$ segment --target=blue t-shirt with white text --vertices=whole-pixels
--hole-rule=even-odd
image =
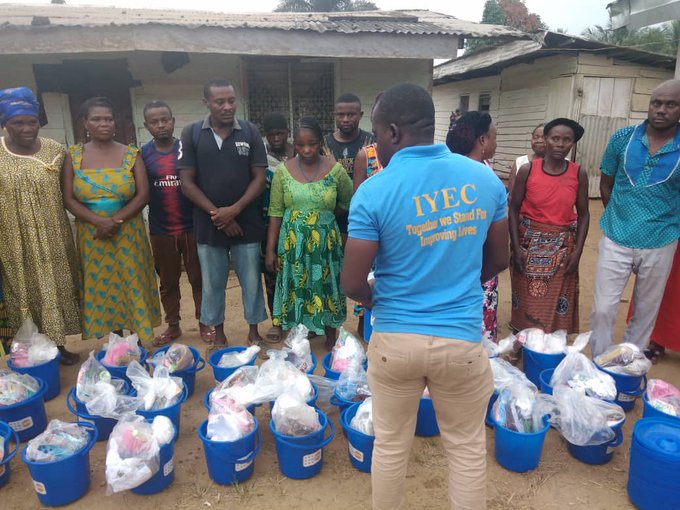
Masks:
[[[482,309],[483,293],[481,285],[482,253],[490,223],[506,218],[506,189],[490,168],[466,157],[451,153],[444,144],[408,147],[397,152],[384,170],[362,183],[351,201],[349,221],[349,237],[378,242],[373,299],[374,331],[388,333],[412,333],[445,337],[477,342],[481,340]]]

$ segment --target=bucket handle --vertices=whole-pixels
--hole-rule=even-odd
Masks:
[[[607,445],[610,448],[615,448],[621,445],[623,441],[623,432],[621,428],[619,428],[617,432],[617,434],[615,438],[610,441]]]
[[[318,449],[325,447],[334,438],[335,432],[334,426],[331,420],[327,418],[327,423],[326,428],[330,427],[330,435],[320,443],[316,445],[301,445],[287,441],[280,435],[275,439],[282,444],[288,447],[299,450],[303,450]]]
[[[89,434],[89,438],[88,442],[84,448],[78,453],[84,453],[89,452],[96,442],[97,442],[99,433],[97,428],[93,423],[87,422],[77,421],[76,424],[84,428],[88,429]]]
[[[87,420],[92,420],[100,417],[92,415],[87,414],[89,413],[83,413],[77,410],[75,404],[75,387],[72,387],[69,391],[66,398],[66,404],[69,411],[74,415],[79,418]]]
[[[19,449],[20,444],[20,440],[17,432],[11,427],[7,426],[11,434],[10,440],[14,441],[14,447],[8,454],[7,452],[1,460],[0,458],[0,465],[3,465],[7,463],[15,456]]]
[[[643,383],[642,387],[636,390],[626,391],[619,392],[632,397],[638,397],[644,394],[646,391],[648,383],[648,379],[646,374],[644,375],[643,376]]]
[[[333,394],[332,394],[329,400],[329,403],[332,405],[339,407],[343,406],[341,402],[335,393]]]

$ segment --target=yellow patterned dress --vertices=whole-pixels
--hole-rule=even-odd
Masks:
[[[40,150],[32,156],[17,155],[10,152],[3,137],[0,141],[0,262],[5,303],[9,318],[9,326],[15,330],[27,319],[31,319],[40,330],[59,345],[64,345],[65,335],[80,334],[80,324],[78,290],[78,263],[70,225],[64,209],[60,184],[60,174],[66,151],[57,141],[40,137]]]
[[[113,239],[95,239],[95,228],[92,224],[76,220],[77,240],[83,278],[81,292],[82,297],[83,337],[101,337],[114,330],[129,329],[135,332],[143,342],[153,339],[153,328],[160,325],[161,320],[158,294],[150,247],[141,213],[121,224],[118,234]],[[74,174],[73,183],[75,197],[92,211],[101,216],[111,216],[135,196],[135,181],[132,169],[139,150],[131,144],[128,148],[120,168],[81,169],[83,145],[70,146]]]

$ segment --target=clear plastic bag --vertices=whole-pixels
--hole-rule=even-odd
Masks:
[[[617,395],[616,385],[614,379],[609,375],[598,369],[593,362],[580,352],[575,352],[567,354],[556,368],[552,376],[550,383],[553,388],[559,385],[565,385],[583,392],[589,396],[605,400],[613,401]]]
[[[110,372],[95,358],[94,351],[91,351],[86,361],[81,365],[78,373],[76,385],[76,397],[83,402],[88,402],[94,397],[93,393],[94,387],[97,383],[112,383],[112,378]],[[118,382],[122,385],[122,381]]]
[[[6,369],[0,369],[0,406],[7,406],[21,402],[29,398],[37,392],[40,387],[40,383],[34,378],[27,374],[22,374],[10,371]]]
[[[623,343],[610,346],[604,353],[602,353],[594,359],[595,363],[611,372],[622,374],[637,376],[641,376],[645,374],[650,370],[652,365],[651,361],[647,359],[639,347],[631,343]]]
[[[362,345],[358,339],[341,327],[338,338],[332,350],[331,361],[331,369],[338,372],[342,372],[351,364],[356,362],[362,365],[366,360],[366,354]]]
[[[374,431],[372,419],[372,398],[368,397],[359,405],[356,413],[350,422],[350,427],[369,436],[374,436]]]
[[[559,330],[552,333],[547,333],[537,328],[529,328],[518,333],[517,337],[518,341],[531,350],[537,352],[547,354],[558,354],[566,351],[567,341],[567,332],[564,330]]]
[[[541,430],[544,426],[544,418],[546,414],[545,403],[545,396],[540,394],[521,383],[515,382],[503,388],[493,406],[493,415],[496,422],[507,429],[522,433],[532,433]]]
[[[323,411],[327,414],[333,410],[337,410],[337,406],[333,406],[330,401],[334,393],[339,381],[313,374],[308,374],[307,376],[309,380],[317,389],[317,399],[315,403],[315,406]]]
[[[102,359],[103,364],[109,366],[128,366],[131,361],[139,361],[141,357],[141,351],[138,344],[138,338],[136,333],[123,338],[113,332],[109,333],[109,340],[103,347],[105,354]]]
[[[44,463],[51,462],[68,458],[80,450],[87,444],[89,437],[87,429],[75,423],[61,421],[57,419],[50,421],[45,431],[29,441],[26,450],[26,458],[30,461]]]
[[[149,375],[147,371],[136,361],[133,360],[128,366],[126,371],[126,375],[130,380],[137,393],[138,398],[142,400],[143,403],[141,407],[145,410],[153,410],[164,409],[175,404],[182,395],[183,387],[183,382],[181,378],[171,376],[167,368],[161,367],[155,370],[153,376]]]
[[[647,387],[646,394],[649,404],[656,409],[672,416],[680,416],[680,389],[665,381],[658,379],[649,379]]]
[[[211,405],[223,399],[232,399],[241,405],[245,407],[256,403],[257,395],[256,382],[260,367],[248,365],[239,368],[232,374],[218,385],[210,394],[210,401]]]
[[[299,371],[293,364],[285,360],[286,353],[278,350],[269,350],[267,353],[270,358],[261,365],[255,382],[256,390],[255,403],[261,403],[275,400],[280,395],[286,392],[295,392],[301,396],[305,402],[313,396],[313,388],[307,376]]]
[[[218,362],[218,366],[222,368],[230,368],[243,366],[250,362],[261,350],[259,346],[253,345],[243,351],[229,352],[223,354]]]
[[[489,361],[491,366],[494,378],[494,389],[499,392],[503,389],[513,384],[518,383],[527,387],[534,392],[538,391],[537,387],[526,377],[525,373],[520,370],[502,358],[491,358]]]
[[[338,381],[336,392],[339,397],[345,400],[355,402],[362,401],[371,396],[371,391],[369,387],[366,372],[361,364],[356,363],[352,363],[342,372]]]
[[[151,425],[140,416],[132,415],[127,415],[117,423],[110,435],[107,447],[106,466],[107,494],[128,490],[139,486],[153,477],[158,471],[160,467],[160,447],[171,441],[174,436],[174,428],[170,420],[164,416],[157,416]]]
[[[58,354],[58,350],[57,345],[44,334],[39,333],[38,328],[30,319],[26,319],[14,337],[11,346],[11,353],[10,357],[13,364],[18,367],[29,367],[38,365],[52,360],[56,358]]]
[[[232,399],[222,399],[217,406],[212,406],[208,417],[207,432],[207,437],[213,441],[228,442],[232,442],[242,438],[251,433],[255,428],[255,419],[251,413],[247,411],[244,407]]]
[[[311,349],[308,337],[309,331],[307,327],[301,324],[291,329],[285,341],[286,348],[283,349],[287,354],[286,360],[290,362],[303,373],[312,367],[312,360]]]
[[[278,433],[291,436],[304,436],[321,429],[321,425],[315,408],[306,404],[304,399],[296,392],[285,392],[276,398],[272,411],[272,418],[275,429]]]
[[[625,419],[625,413],[621,407],[616,404],[587,396],[582,392],[563,385],[554,388],[553,397],[557,407],[551,414],[550,421],[569,443],[579,446],[585,446],[600,445],[615,438],[615,432],[610,428]]]
[[[103,382],[99,382],[90,388],[88,393],[90,397],[85,404],[88,414],[105,418],[119,419],[126,414],[135,412],[144,403],[140,398],[121,394],[122,387],[118,387],[110,383]]]
[[[513,352],[518,352],[522,345],[514,334],[512,334],[495,343],[485,337],[483,340],[483,345],[489,358],[492,358]]]
[[[161,366],[167,368],[170,373],[187,369],[193,366],[195,360],[193,354],[187,345],[179,343],[173,343],[167,350],[155,354],[149,361],[157,368]]]

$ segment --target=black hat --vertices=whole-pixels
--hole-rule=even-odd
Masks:
[[[544,125],[543,128],[544,136],[546,137],[551,129],[557,126],[562,125],[566,126],[572,129],[575,138],[573,142],[578,142],[582,138],[584,134],[584,128],[577,122],[571,119],[565,118],[556,118],[549,122]]]

